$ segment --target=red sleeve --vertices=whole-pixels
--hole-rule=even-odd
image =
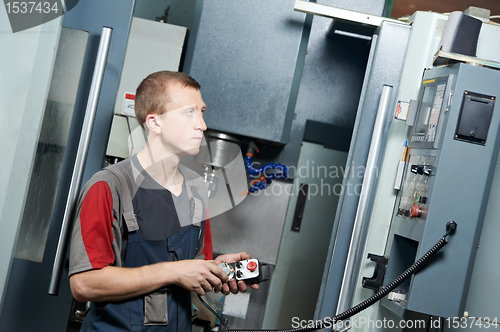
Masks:
[[[204,240],[204,245],[203,249],[201,253],[205,256],[205,260],[213,260],[213,255],[212,238],[211,233],[210,224],[208,216],[208,210],[207,212],[207,216],[205,225]]]
[[[113,202],[111,191],[107,183],[103,181],[98,181],[88,191],[82,203],[80,214],[81,232],[84,245],[91,264],[94,269],[102,268],[111,264],[114,262],[114,253],[112,247],[112,243],[114,239],[112,228],[112,224],[114,219],[112,210]]]

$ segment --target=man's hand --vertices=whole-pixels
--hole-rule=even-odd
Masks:
[[[146,294],[168,285],[174,284],[202,295],[211,290],[219,291],[223,290],[223,283],[227,283],[228,278],[225,272],[217,266],[216,261],[207,261],[195,259],[170,262],[163,262],[135,268],[108,266],[101,269],[89,270],[71,275],[70,280],[71,289],[76,300],[81,302],[92,301],[97,302],[120,301]]]
[[[226,295],[230,293],[236,294],[239,292],[245,293],[247,289],[247,286],[245,282],[241,280],[237,282],[234,278],[222,284],[222,293]],[[229,263],[233,263],[239,261],[252,258],[251,256],[244,252],[239,252],[241,253],[226,254],[218,256],[215,260],[216,264],[219,264],[225,262]],[[259,289],[259,284],[254,284],[249,286],[255,290]]]
[[[216,261],[191,260],[176,261],[176,274],[178,274],[175,284],[188,290],[195,292],[199,295],[203,295],[207,292],[214,290],[216,292],[223,290],[223,283],[227,283],[228,277],[226,273],[219,267],[217,265]]]

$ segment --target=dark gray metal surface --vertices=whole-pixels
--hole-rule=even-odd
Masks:
[[[325,267],[322,286],[319,295],[315,318],[330,317],[335,315],[345,263],[346,261],[363,178],[359,171],[364,169],[368,154],[376,112],[383,85],[387,84],[398,88],[407,43],[411,28],[407,26],[388,22],[384,22],[374,38],[369,62],[364,81],[347,163],[349,170],[343,181],[344,193],[340,198],[330,245],[329,256]],[[391,102],[391,107],[395,110],[396,98],[394,93]]]
[[[134,11],[134,17],[146,19],[153,21],[163,19],[163,22],[184,27],[189,29],[193,26],[194,11],[197,0],[158,0],[154,1],[148,0],[137,0]],[[164,14],[168,11],[168,15]]]
[[[41,263],[17,259],[13,260],[10,276],[4,298],[5,304],[0,315],[0,331],[37,331],[41,332],[66,331],[69,319],[72,297],[67,276],[67,265],[63,270],[63,276],[58,297],[48,295],[49,279],[57,243],[67,193],[85,110],[100,34],[104,25],[113,28],[113,36],[110,47],[106,70],[103,81],[92,138],[89,150],[86,169],[83,180],[84,182],[102,166],[113,113],[113,107],[116,96],[132,15],[134,0],[119,1],[115,0],[102,0],[100,1],[82,1],[64,16],[63,26],[82,30],[89,31],[89,38],[72,122],[56,200],[43,260]]]
[[[305,14],[293,12],[294,0],[282,0],[268,1],[262,0],[240,1],[215,0],[202,2],[202,9],[196,32],[195,43],[189,45],[187,58],[183,69],[201,83],[204,101],[208,106],[205,118],[210,129],[283,143],[288,139],[289,128],[285,125],[291,121],[292,112],[288,110],[289,101],[302,32]]]
[[[287,144],[282,150],[279,161],[286,165],[296,165],[299,157],[301,145],[304,135],[306,121],[310,120],[330,124],[349,129],[353,128],[370,47],[370,41],[337,34],[329,34],[332,19],[323,17],[315,16],[310,24],[310,33],[304,36],[306,40],[307,53],[304,60],[300,83],[294,113],[294,119],[291,126],[290,138]],[[327,5],[378,15],[382,14],[385,1],[372,1],[322,0],[316,2]],[[343,137],[345,141],[350,142],[350,135]]]
[[[266,123],[270,123],[268,112],[258,106],[260,93],[264,95],[264,101],[272,95],[275,89],[283,90],[281,84],[263,87],[263,81],[271,84],[276,71],[293,81],[287,89],[287,113],[273,129],[285,146],[270,145],[260,146],[262,162],[280,162],[289,166],[297,165],[306,120],[312,120],[347,128],[353,126],[369,49],[369,41],[336,34],[328,34],[333,19],[308,15],[305,19],[301,18],[303,29],[298,27],[299,21],[295,20],[291,31],[287,32],[285,38],[297,38],[294,66],[274,66],[276,59],[269,54],[275,47],[268,39],[277,38],[282,28],[278,25],[270,26],[265,22],[267,29],[264,34],[251,20],[257,20],[251,13],[260,12],[259,1],[249,2],[243,6],[238,3],[220,0],[215,2],[198,1],[192,30],[189,36],[189,43],[184,64],[183,71],[191,74],[202,83],[202,95],[208,106],[206,118],[209,128],[255,138],[270,139]],[[371,1],[323,0],[322,4],[378,15],[383,15],[385,0]],[[222,19],[219,12],[213,13],[219,6],[224,6],[221,12],[226,13],[232,8],[238,8],[238,15],[242,15],[242,10],[250,8],[245,20],[225,15]],[[288,1],[280,10],[280,17],[293,10],[293,1]],[[250,100],[243,108],[251,108],[248,112],[236,106],[242,104],[243,100]],[[265,71],[255,65],[268,67],[272,64],[273,69]],[[291,62],[288,56],[279,61]],[[288,136],[284,127],[291,126]],[[235,20],[237,29],[230,28]],[[241,29],[245,30],[243,39]]]
[[[307,120],[305,128],[303,140],[308,142],[322,144],[326,148],[341,151],[348,152],[350,145],[350,139],[352,135],[352,128],[338,126],[321,122],[311,120]]]

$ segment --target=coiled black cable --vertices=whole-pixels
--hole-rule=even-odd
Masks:
[[[420,271],[428,263],[430,259],[448,243],[447,236],[451,234],[455,231],[457,224],[453,221],[449,221],[446,225],[446,234],[430,249],[417,261],[413,264],[393,281],[366,300],[352,308],[332,318],[327,317],[320,322],[314,327],[308,327],[296,329],[266,330],[245,330],[241,329],[235,330],[229,330],[222,318],[199,296],[198,296],[203,304],[213,313],[219,318],[228,332],[306,332],[315,331],[327,327],[332,327],[336,322],[345,320],[355,315],[376,303],[413,275]]]

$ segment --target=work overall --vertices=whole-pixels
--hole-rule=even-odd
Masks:
[[[107,332],[130,331],[164,332],[183,331],[191,331],[191,292],[175,285],[168,286],[151,293],[128,300],[117,302],[97,304],[92,302],[89,313],[82,326],[81,331],[103,331]],[[119,178],[122,183],[123,204],[125,205],[123,214],[125,230],[127,239],[126,252],[122,249],[122,256],[123,266],[128,268],[144,266],[160,262],[193,259],[196,254],[198,242],[202,232],[200,226],[202,206],[201,200],[193,197],[189,184],[185,185],[189,199],[192,224],[188,226],[182,227],[182,232],[171,235],[164,239],[158,240],[145,240],[140,237],[139,226],[133,212],[129,189],[125,188],[123,175],[111,170]]]

